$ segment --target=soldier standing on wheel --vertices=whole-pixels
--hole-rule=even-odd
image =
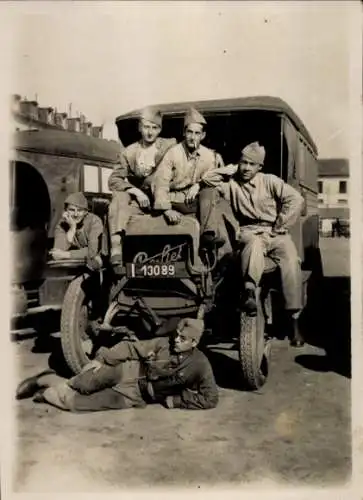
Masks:
[[[152,183],[152,189],[154,197],[154,210],[162,211],[166,220],[170,224],[180,224],[182,214],[198,214],[200,224],[201,242],[201,247],[208,248],[221,245],[225,242],[218,236],[218,229],[215,216],[216,190],[203,181],[204,175],[209,171],[223,166],[223,161],[220,155],[201,144],[206,135],[205,128],[207,120],[196,110],[192,108],[185,114],[184,123],[184,140],[172,148],[167,152],[155,173]]]
[[[145,407],[147,403],[158,403],[170,409],[175,408],[195,410],[214,408],[218,402],[218,391],[211,366],[207,358],[197,347],[204,330],[204,322],[198,319],[186,318],[179,321],[173,338],[162,337],[140,341],[122,341],[111,348],[100,347],[95,360],[84,367],[83,371],[69,380],[53,386],[39,385],[39,381],[48,371],[27,379],[19,385],[16,398],[21,399],[31,396],[43,386],[43,389],[35,395],[35,401],[48,403],[63,410],[78,412],[86,412],[137,407]]]
[[[153,173],[168,149],[177,143],[175,139],[159,138],[162,125],[161,112],[147,108],[141,112],[139,120],[139,131],[141,136],[140,140],[128,146],[121,154],[119,163],[110,176],[108,184],[112,194],[112,200],[109,206],[109,212],[108,216],[111,239],[111,253],[110,260],[113,265],[118,266],[122,264],[122,237],[132,215],[147,213],[151,207],[150,194],[150,184]]]
[[[287,229],[292,226],[300,214],[304,200],[302,196],[292,187],[275,175],[261,173],[265,157],[265,148],[256,142],[248,145],[243,149],[239,165],[231,170],[231,166],[225,167],[229,174],[234,171],[233,177],[229,182],[220,184],[218,189],[229,203],[225,208],[224,213],[225,218],[234,228],[236,232],[236,239],[242,246],[240,256],[242,273],[245,289],[243,308],[249,315],[253,316],[257,314],[257,304],[256,291],[265,269],[265,256],[269,256],[279,266],[285,303],[285,308],[289,325],[289,335],[292,345],[299,346],[304,344],[299,330],[298,316],[302,306],[302,278],[300,260],[295,246]],[[223,168],[215,178],[222,180]]]

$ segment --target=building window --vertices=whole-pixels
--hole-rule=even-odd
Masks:
[[[112,172],[112,169],[108,168],[101,168],[102,189],[102,192],[105,193],[111,193],[111,191],[108,187],[108,179]]]
[[[345,181],[339,181],[339,192],[340,194],[344,194],[347,193],[347,182]]]
[[[324,203],[324,200],[322,196],[318,196],[318,202],[320,203]]]
[[[113,170],[112,168],[100,167],[93,165],[84,165],[83,176],[83,189],[85,192],[96,193],[112,193],[108,188],[108,179]]]
[[[338,204],[343,205],[347,205],[347,200],[345,199],[338,199]]]
[[[323,183],[322,181],[318,181],[318,193],[323,193]]]
[[[100,191],[99,180],[99,171],[98,166],[90,165],[84,165],[84,183],[83,190],[86,192],[98,192]]]

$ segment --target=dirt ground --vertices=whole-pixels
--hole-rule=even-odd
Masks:
[[[156,405],[145,408],[80,415],[67,413],[26,399],[16,403],[17,429],[14,487],[15,492],[109,492],[131,487],[166,486],[195,486],[228,484],[234,486],[254,482],[275,483],[285,486],[297,485],[328,486],[342,485],[350,479],[351,465],[349,338],[349,268],[347,264],[350,240],[322,240],[325,278],[319,316],[309,334],[309,343],[300,349],[294,349],[285,341],[274,341],[268,383],[257,393],[242,392],[236,385],[237,352],[228,350],[229,344],[211,350],[211,359],[220,389],[220,402],[216,409],[205,411],[168,410]],[[42,342],[30,339],[14,343],[19,380],[48,367],[50,358],[59,347],[59,339],[53,337]]]

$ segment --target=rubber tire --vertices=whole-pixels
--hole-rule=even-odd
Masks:
[[[86,333],[80,322],[86,296],[82,286],[85,279],[82,275],[71,281],[65,293],[61,314],[61,343],[64,357],[70,369],[75,374],[79,373],[85,364],[90,361],[82,347],[81,341],[82,336]]]
[[[265,331],[265,320],[260,301],[258,297],[257,305],[258,303],[257,316],[253,317],[249,316],[242,310],[240,314],[239,358],[244,382],[247,390],[258,390],[265,384],[268,370],[268,357],[264,355],[265,347],[265,340],[264,335]]]

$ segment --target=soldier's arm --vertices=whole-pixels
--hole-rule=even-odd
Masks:
[[[119,163],[115,165],[115,166],[108,180],[108,186],[111,191],[124,191],[132,187],[132,184],[128,181],[127,177],[129,174],[129,167],[127,158],[124,150],[119,156]]]
[[[270,180],[271,189],[274,196],[278,203],[279,207],[277,218],[274,227],[277,229],[287,229],[293,225],[301,214],[302,208],[304,203],[304,199],[298,191],[278,177],[271,174],[269,181]]]
[[[89,229],[88,238],[88,256],[92,258],[96,256],[99,252],[101,248],[101,244],[104,227],[102,221],[98,216],[93,216]]]
[[[237,171],[238,167],[237,165],[230,164],[226,166],[220,166],[217,168],[212,169],[208,171],[203,175],[202,182],[207,186],[212,187],[216,187],[229,180]]]
[[[215,156],[216,162],[216,168],[223,168],[224,166],[224,162],[222,156],[218,153],[216,153],[216,158]]]
[[[162,140],[161,147],[159,151],[159,154],[156,155],[156,159],[158,159],[156,163],[157,167],[163,159],[165,155],[169,150],[170,149],[177,144],[177,140],[174,138],[169,138],[167,139],[160,139]]]
[[[174,165],[173,156],[170,149],[165,155],[153,175],[153,178],[151,184],[151,189],[154,199],[154,209],[164,211],[169,210],[172,208],[170,200],[170,185],[173,175],[173,169]]]
[[[62,223],[58,223],[54,231],[54,243],[53,248],[66,251],[70,248],[71,244],[68,240],[67,235],[67,231],[62,227]]]
[[[193,410],[210,409],[217,407],[219,397],[218,394],[218,390],[211,366],[207,359],[199,361],[196,376],[196,390],[188,388],[183,389],[180,395],[172,396],[169,401],[171,402],[169,408],[176,408]]]
[[[67,232],[62,226],[62,222],[56,226],[54,235],[55,235],[53,250],[61,250],[64,252],[68,252],[67,258],[74,259],[85,259],[88,254],[88,247],[77,249],[70,249],[72,245],[67,236]]]

